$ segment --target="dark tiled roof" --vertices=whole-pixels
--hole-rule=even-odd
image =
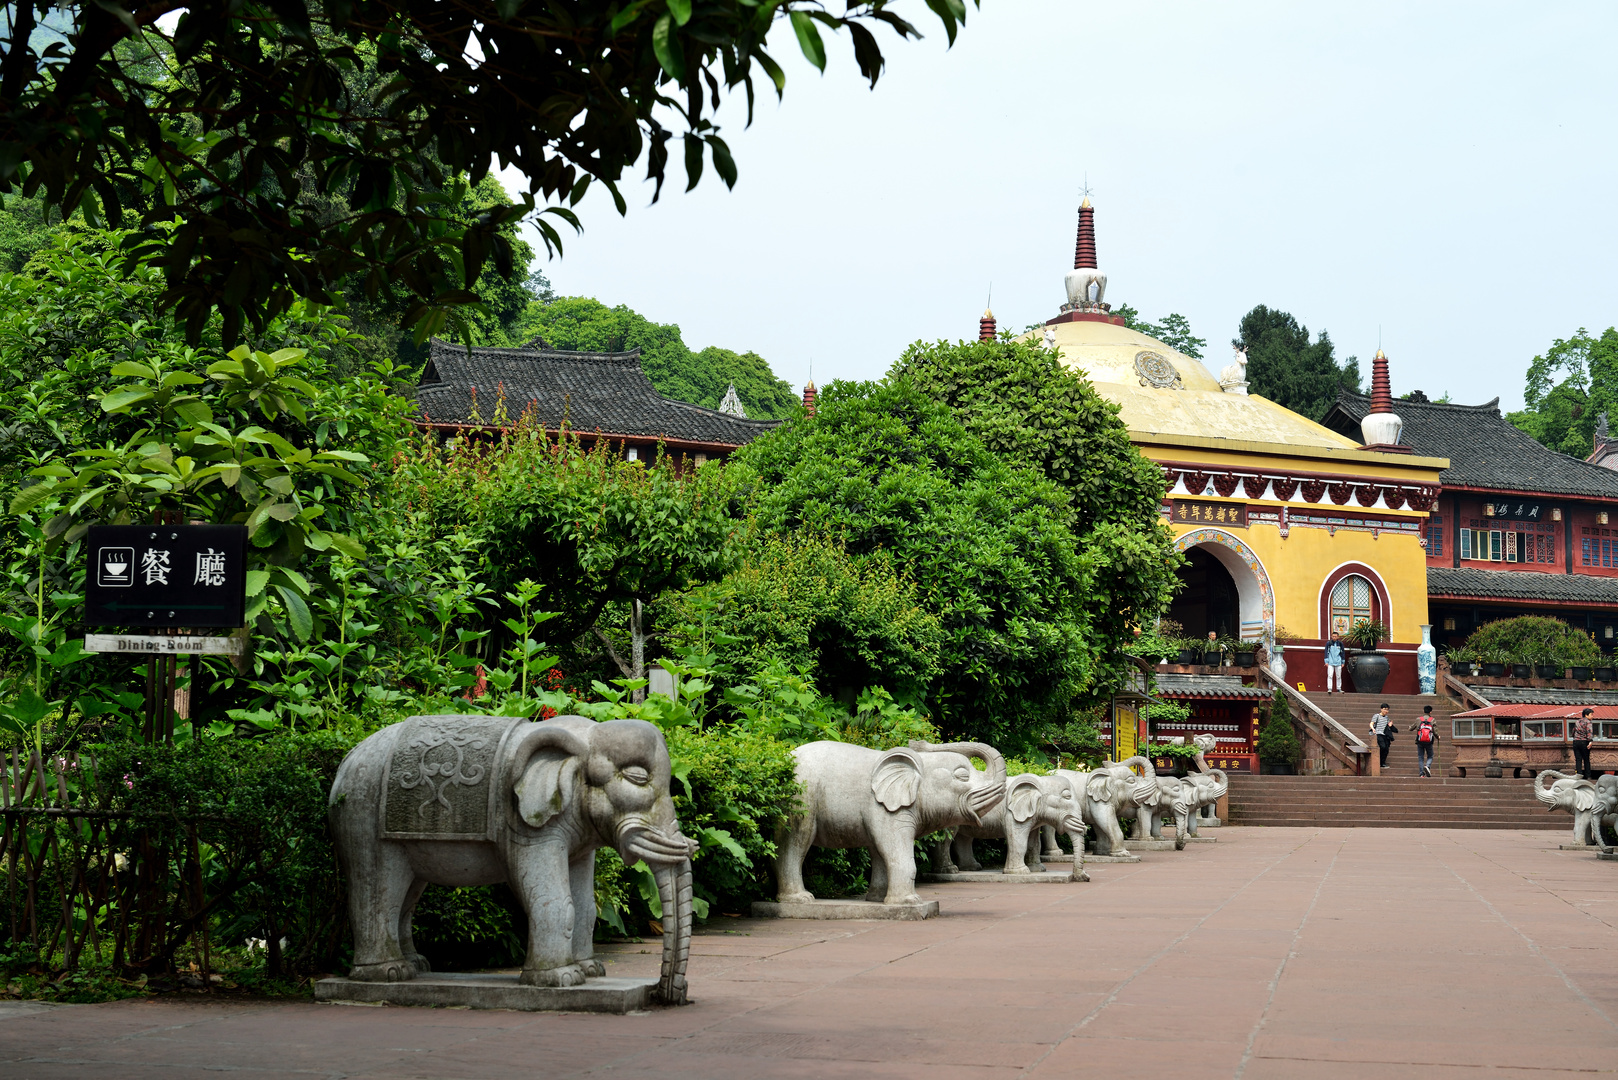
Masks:
[[[491,423],[502,392],[505,411],[513,422],[531,407],[536,421],[554,429],[565,420],[575,431],[678,440],[715,445],[740,446],[776,426],[780,422],[747,420],[660,395],[640,367],[640,350],[621,353],[570,352],[538,346],[517,348],[466,347],[433,339],[429,361],[415,393],[424,421],[455,424]],[[474,387],[480,420],[474,420],[472,404]]]
[[[1556,705],[1618,705],[1618,690],[1590,690],[1530,687],[1486,686],[1471,686],[1473,692],[1497,705],[1511,705],[1529,707],[1522,712]],[[1505,714],[1495,708],[1485,708],[1458,715],[1523,715],[1516,708]]]
[[[1427,590],[1430,597],[1466,597],[1553,601],[1589,604],[1618,604],[1618,578],[1579,574],[1485,570],[1466,567],[1456,568],[1429,567],[1427,573]]]
[[[1449,458],[1451,465],[1440,474],[1443,485],[1600,498],[1618,498],[1618,473],[1547,448],[1503,418],[1496,399],[1482,405],[1470,406],[1398,400],[1393,409],[1405,421],[1400,441],[1419,455]],[[1327,427],[1351,438],[1360,439],[1359,423],[1370,410],[1368,397],[1343,393],[1321,421]]]
[[[1267,699],[1271,696],[1270,692],[1257,687],[1243,685],[1239,676],[1204,675],[1173,673],[1163,673],[1155,675],[1155,691],[1159,696],[1173,698],[1241,699],[1252,698]]]

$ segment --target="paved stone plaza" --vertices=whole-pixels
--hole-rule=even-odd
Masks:
[[[1216,843],[1145,855],[1139,864],[1095,865],[1089,885],[924,885],[944,914],[926,922],[808,922],[717,919],[692,947],[692,1007],[621,1017],[295,1004],[148,1001],[0,1012],[0,1076],[26,1078],[184,1077],[220,1071],[237,1077],[547,1077],[642,1075],[716,1080],[763,1077],[1157,1077],[1194,1078],[1545,1077],[1618,1073],[1618,864],[1557,848],[1560,833],[1463,830],[1225,828]],[[659,947],[654,942],[613,952],[611,974],[655,974]]]

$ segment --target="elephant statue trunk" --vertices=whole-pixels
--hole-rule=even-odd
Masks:
[[[687,1003],[687,984],[686,977],[692,930],[692,875],[691,864],[688,858],[677,865],[661,864],[654,872],[662,906],[664,934],[660,981],[654,994],[665,1005],[682,1005]]]
[[[1119,763],[1127,768],[1139,764],[1142,768],[1142,775],[1133,781],[1130,792],[1137,806],[1150,804],[1156,799],[1158,790],[1154,766],[1149,758],[1138,755]]]
[[[975,786],[962,794],[960,808],[962,814],[974,825],[980,825],[982,816],[1003,800],[1007,773],[1006,761],[999,751],[985,744],[974,742],[964,742],[933,744],[920,740],[911,740],[909,748],[917,753],[944,752],[957,753],[982,760],[986,767],[985,782],[980,786]]]

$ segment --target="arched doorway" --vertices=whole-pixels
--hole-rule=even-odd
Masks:
[[[1175,547],[1186,553],[1189,565],[1180,571],[1186,586],[1171,605],[1169,617],[1181,623],[1187,636],[1205,637],[1209,630],[1248,640],[1268,640],[1275,626],[1274,594],[1267,572],[1252,549],[1238,537],[1222,529],[1195,529],[1176,538]]]
[[[1180,624],[1188,637],[1203,638],[1212,630],[1222,637],[1233,637],[1237,635],[1240,623],[1239,597],[1234,579],[1220,561],[1205,548],[1197,547],[1186,552],[1187,563],[1177,572],[1183,587],[1176,595],[1168,613],[1169,618]]]

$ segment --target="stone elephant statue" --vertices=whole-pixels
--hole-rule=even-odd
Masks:
[[[968,742],[935,745],[917,741],[904,748],[881,751],[841,742],[823,741],[802,745],[794,751],[797,778],[804,792],[796,811],[777,829],[775,865],[779,902],[801,902],[814,899],[803,884],[802,865],[810,847],[867,848],[871,854],[870,888],[866,900],[891,903],[916,903],[914,843],[919,836],[964,825],[976,825],[1005,798],[1006,765],[1002,754],[985,744]],[[973,756],[986,763],[982,772],[972,765]]]
[[[656,997],[668,1004],[684,1003],[692,917],[690,858],[697,846],[680,833],[670,795],[670,759],[661,731],[642,720],[597,721],[566,715],[536,723],[521,718],[456,715],[413,717],[375,733],[351,750],[340,765],[330,796],[329,817],[338,857],[348,879],[350,913],[355,935],[354,980],[406,981],[429,969],[411,940],[412,911],[426,885],[466,886],[508,882],[528,916],[528,950],[519,981],[536,986],[574,986],[605,972],[593,956],[595,850],[612,845],[627,866],[644,860],[658,882],[664,917],[663,966]]]
[[[1082,791],[1081,810],[1097,855],[1129,854],[1124,847],[1124,833],[1119,819],[1131,816],[1138,807],[1157,798],[1156,776],[1151,760],[1137,755],[1121,763],[1106,761],[1097,769],[1087,773],[1059,770],[1057,774],[1071,777]],[[1130,769],[1136,763],[1142,767],[1144,775],[1137,775]]]
[[[1173,821],[1176,827],[1175,849],[1183,851],[1190,834],[1190,821],[1195,809],[1196,787],[1177,777],[1157,776],[1155,780],[1157,789],[1155,796],[1141,803],[1136,810],[1133,839],[1162,839],[1162,824],[1165,817]]]
[[[1618,776],[1604,774],[1596,783],[1575,775],[1563,774],[1554,770],[1546,770],[1537,774],[1533,782],[1535,797],[1552,811],[1565,810],[1573,815],[1573,843],[1601,845],[1600,825],[1618,822]]]
[[[1193,791],[1191,804],[1192,808],[1189,818],[1189,835],[1193,837],[1197,836],[1197,827],[1202,808],[1214,805],[1229,792],[1229,776],[1222,770],[1210,770],[1202,773],[1190,774],[1183,780]]]
[[[1022,774],[1007,780],[1005,800],[982,815],[979,825],[963,825],[956,828],[952,838],[945,838],[935,844],[932,854],[934,866],[946,874],[956,869],[981,870],[973,852],[973,842],[977,839],[1003,839],[1006,846],[1005,874],[1021,874],[1043,869],[1039,847],[1041,828],[1059,829],[1069,834],[1078,852],[1082,852],[1086,831],[1079,799],[1080,788],[1069,778],[1057,775]]]

